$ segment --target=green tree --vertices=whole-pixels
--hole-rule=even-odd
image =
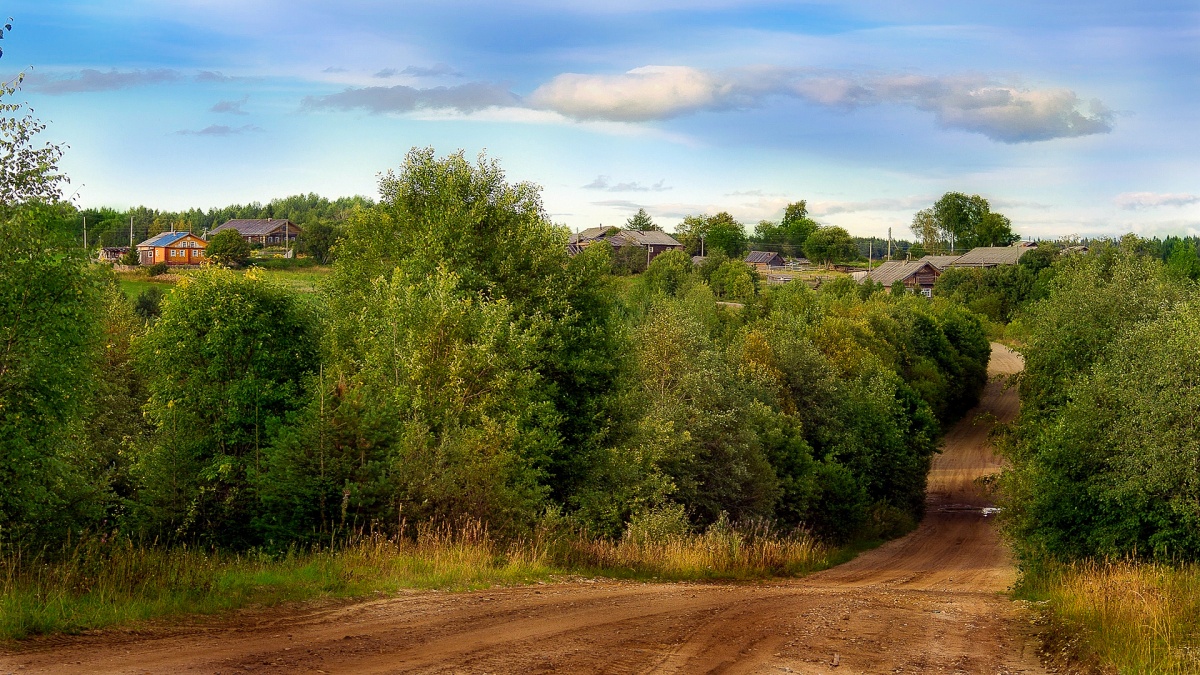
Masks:
[[[619,365],[619,337],[611,291],[607,287],[612,261],[604,247],[591,247],[572,259],[566,253],[567,231],[548,222],[536,185],[509,182],[496,162],[483,157],[473,164],[461,152],[438,159],[432,149],[412,149],[399,171],[386,173],[380,181],[381,201],[376,207],[355,212],[347,221],[344,243],[335,264],[329,300],[334,321],[330,322],[329,347],[336,367],[352,388],[366,358],[363,315],[377,304],[373,289],[379,280],[436,278],[443,271],[454,272],[454,296],[490,302],[503,301],[509,319],[537,345],[528,368],[536,376],[528,408],[535,413],[517,435],[523,461],[536,468],[541,482],[561,504],[569,501],[616,419],[621,417],[613,396]],[[392,439],[399,433],[399,420],[391,422]],[[516,522],[515,512],[508,510],[509,523]],[[493,424],[479,417],[479,424]]]
[[[263,468],[264,452],[289,416],[304,405],[304,385],[317,366],[313,320],[294,294],[252,273],[240,274],[216,268],[204,270],[181,281],[162,304],[162,314],[137,345],[139,366],[148,379],[149,399],[144,409],[156,432],[148,447],[138,458],[136,468],[142,487],[138,499],[142,524],[148,531],[170,538],[198,538],[218,543],[246,545],[256,540],[249,523],[255,510],[254,478]]]
[[[926,255],[942,255],[949,250],[948,242],[943,240],[943,234],[940,230],[933,209],[923,209],[915,214],[910,228],[919,241],[910,251],[915,259]],[[913,250],[920,246],[919,251]]]
[[[340,239],[341,232],[336,226],[326,221],[320,220],[308,224],[303,230],[297,241],[297,251],[311,257],[319,264],[329,264],[333,259],[335,247]]]
[[[648,231],[662,231],[661,227],[655,224],[644,208],[640,208],[635,215],[626,220],[626,228],[631,230]]]
[[[68,223],[73,211],[65,205],[33,202],[0,207],[0,451],[0,525],[3,539],[47,543],[65,535],[69,528],[87,525],[92,514],[92,470],[83,441],[84,421],[91,400],[100,335],[99,314],[100,299],[99,269],[91,267],[84,251],[73,242]],[[33,181],[33,185],[45,196],[45,182]],[[27,198],[31,192],[16,189]]]
[[[989,211],[988,201],[977,195],[968,196],[958,192],[947,192],[934,205],[932,211],[941,237],[950,242],[954,250],[968,250],[977,246],[978,232],[984,217]]]
[[[748,300],[754,296],[756,291],[756,274],[746,263],[740,260],[726,260],[710,275],[709,284],[717,298],[737,300]]]
[[[688,255],[699,255],[702,249],[706,252],[720,250],[732,258],[740,258],[748,249],[748,240],[744,227],[727,212],[722,212],[712,216],[693,215],[685,217],[676,231],[677,239],[684,245]]]
[[[786,208],[780,226],[786,236],[787,242],[792,248],[794,252],[802,251],[808,236],[812,234],[820,226],[808,216],[806,200],[801,200],[789,204]]]
[[[251,246],[236,230],[228,229],[217,233],[210,238],[204,254],[207,259],[219,265],[228,266],[244,266],[250,258]]]
[[[25,76],[22,72],[12,81],[0,83],[0,206],[6,207],[31,201],[51,203],[61,200],[63,184],[69,182],[66,176],[57,169],[63,153],[59,146],[48,143],[38,146],[33,138],[45,129],[45,124],[35,119],[23,104],[10,102],[12,97],[19,90]]]
[[[989,211],[983,215],[978,226],[972,243],[976,246],[1009,246],[1020,240],[1019,236],[1012,232],[1010,220],[1004,215]]]
[[[852,237],[843,229],[839,227],[822,227],[814,231],[805,241],[805,254],[813,262],[822,264],[828,267],[835,263],[852,260],[858,257],[857,247]]]
[[[1167,260],[1167,268],[1172,272],[1182,277],[1194,280],[1200,279],[1200,256],[1195,245],[1181,240],[1174,243]]]

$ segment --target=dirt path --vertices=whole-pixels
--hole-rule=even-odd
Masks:
[[[623,582],[569,583],[457,594],[416,592],[389,599],[303,613],[266,613],[210,626],[193,626],[145,635],[115,633],[42,642],[21,653],[0,654],[0,672],[111,673],[180,672],[215,673],[549,673],[1042,673],[1034,646],[1002,593],[1014,578],[1013,566],[992,524],[979,509],[987,500],[976,491],[973,480],[1000,467],[987,442],[988,412],[1000,420],[1012,419],[1019,407],[1015,392],[990,382],[980,407],[948,434],[945,452],[936,458],[930,478],[928,515],[917,531],[834,569],[796,581],[759,584],[644,584]],[[1000,345],[993,345],[992,375],[1011,373],[1021,368],[1019,357]]]

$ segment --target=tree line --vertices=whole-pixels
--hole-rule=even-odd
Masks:
[[[400,168],[381,177],[379,201],[348,214],[329,285],[317,295],[302,295],[275,285],[258,273],[209,268],[190,274],[162,299],[158,317],[136,313],[106,268],[89,262],[53,200],[30,198],[6,206],[0,227],[0,445],[6,490],[0,497],[0,537],[9,542],[45,545],[82,532],[115,532],[157,542],[198,542],[230,548],[280,547],[370,528],[398,534],[410,523],[482,520],[499,533],[520,535],[550,516],[599,536],[617,536],[634,515],[665,514],[685,527],[702,527],[723,518],[804,527],[830,540],[901,531],[921,516],[926,472],[942,429],[974,404],[985,379],[989,346],[978,317],[955,303],[921,299],[843,280],[815,291],[801,284],[765,288],[740,261],[698,269],[682,251],[663,254],[631,282],[612,276],[611,249],[595,245],[572,259],[566,252],[567,231],[548,221],[536,185],[509,182],[496,162],[413,149]],[[738,293],[743,308],[720,307],[717,293]]]
[[[1049,557],[1057,560],[1135,558],[1172,562],[1200,559],[1200,339],[1200,273],[1194,241],[1171,241],[1165,263],[1162,243],[1129,236],[1115,242],[1094,242],[1088,256],[1068,256],[1056,263],[1043,295],[1018,316],[1027,366],[1019,379],[1023,410],[1002,444],[1014,464],[1004,481],[1009,528],[1023,556],[1032,563]]]

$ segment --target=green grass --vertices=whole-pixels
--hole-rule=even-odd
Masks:
[[[165,292],[170,290],[175,283],[171,281],[154,281],[149,277],[135,278],[125,275],[119,275],[118,282],[125,295],[131,300],[135,299],[142,292],[152,287],[157,287]]]
[[[265,278],[297,292],[311,294],[319,292],[322,285],[332,272],[332,268],[327,266],[303,266],[294,268],[261,268]]]
[[[1125,562],[1113,563],[1084,562],[1068,565],[1044,564],[1026,572],[1018,588],[1018,597],[1034,601],[1046,611],[1048,651],[1064,659],[1088,664],[1108,672],[1171,675],[1200,672],[1200,567],[1194,564],[1170,565]]]
[[[749,531],[715,528],[704,534],[673,536],[651,542],[628,536],[616,541],[593,539],[578,533],[539,536],[500,544],[478,524],[457,530],[424,527],[412,538],[364,537],[336,548],[293,549],[277,554],[258,552],[237,554],[187,547],[140,547],[125,539],[105,542],[91,540],[49,556],[29,556],[17,551],[0,551],[0,641],[19,640],[36,634],[73,633],[103,627],[308,600],[361,598],[408,589],[463,590],[534,583],[577,574],[641,580],[754,579],[807,574],[841,561],[846,555],[822,547],[804,534],[777,536],[765,530]]]

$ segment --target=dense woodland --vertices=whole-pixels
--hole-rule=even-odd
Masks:
[[[721,266],[704,276],[682,252],[662,255],[636,280],[613,276],[609,249],[594,246],[573,259],[566,256],[566,231],[547,221],[535,185],[508,183],[497,164],[418,150],[380,181],[380,202],[349,215],[327,292],[306,297],[275,286],[256,274],[211,269],[192,274],[166,296],[158,318],[139,318],[106,269],[89,262],[51,207],[32,200],[12,209],[3,222],[4,338],[2,431],[6,490],[0,504],[6,541],[48,544],[73,533],[118,531],[144,541],[202,542],[225,547],[278,546],[369,528],[392,532],[409,522],[481,519],[500,532],[520,534],[550,516],[603,536],[617,536],[631,517],[651,512],[681,528],[765,519],[841,541],[865,531],[900,531],[921,515],[926,471],[942,427],[972,406],[984,381],[989,346],[978,318],[960,306],[839,282],[815,292],[801,284],[757,290],[746,266],[745,308],[719,308],[711,283],[721,284]]]
[[[1055,268],[1043,298],[1031,304],[1019,320],[1025,340],[1026,369],[1020,380],[1023,412],[1004,443],[1016,467],[1007,477],[1006,490],[1011,508],[1010,527],[1027,559],[1136,558],[1164,561],[1200,560],[1200,290],[1200,262],[1192,242],[1174,242],[1164,263],[1161,248],[1132,236],[1117,242],[1094,247],[1089,255],[1068,258]]]

